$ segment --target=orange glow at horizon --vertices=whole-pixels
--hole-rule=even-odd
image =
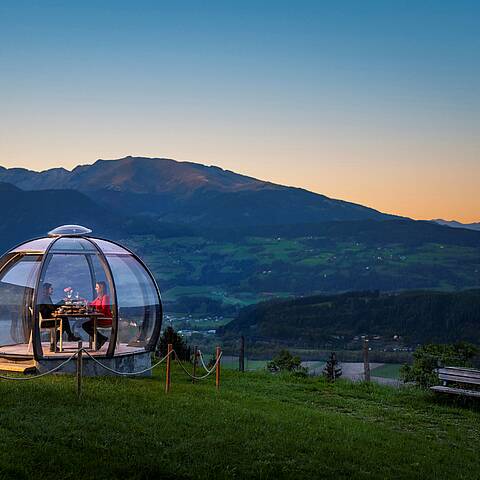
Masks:
[[[389,123],[382,117],[371,117],[368,124],[362,126],[360,117],[348,125],[346,116],[312,118],[306,127],[293,119],[283,122],[262,113],[255,117],[250,110],[240,111],[226,123],[224,116],[214,112],[184,118],[181,112],[174,112],[164,119],[145,114],[141,125],[132,125],[125,108],[125,114],[108,121],[94,112],[86,111],[77,116],[67,113],[44,120],[21,118],[16,126],[10,121],[7,142],[0,142],[0,165],[7,167],[21,167],[40,170],[61,166],[70,169],[78,165],[94,163],[97,158],[112,159],[128,156],[162,157],[213,165],[274,183],[304,188],[327,196],[368,206],[384,212],[419,219],[440,218],[468,223],[480,221],[480,196],[478,192],[480,144],[472,122],[459,130],[443,124],[442,130],[428,128],[429,117],[411,117],[399,114]]]
[[[4,162],[0,161],[0,165],[10,168],[21,167],[39,171],[60,166],[71,169],[80,164],[92,164],[97,158],[109,159],[120,158],[128,155],[139,156],[172,158],[179,161],[191,161],[208,165],[214,165],[242,174],[279,184],[302,188],[333,198],[364,205],[383,212],[418,219],[434,219],[439,218],[469,223],[480,221],[480,197],[477,193],[480,176],[480,164],[473,164],[456,175],[455,168],[447,163],[437,163],[433,169],[429,163],[392,164],[382,164],[380,160],[367,163],[362,161],[352,162],[309,161],[307,157],[293,162],[289,156],[255,157],[249,152],[248,161],[244,160],[247,152],[237,152],[226,161],[218,153],[208,152],[202,157],[186,150],[179,155],[172,152],[116,150],[100,155],[95,155],[91,152],[84,156],[77,151],[75,155],[65,150],[63,158],[69,158],[68,162],[55,161],[50,155],[41,158],[37,149],[34,162]],[[62,157],[62,153],[57,153],[56,157]]]

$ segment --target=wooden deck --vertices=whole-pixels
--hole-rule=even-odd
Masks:
[[[63,352],[50,352],[50,344],[47,342],[42,342],[43,351],[43,355],[48,358],[56,358],[69,357],[78,347],[77,342],[67,342],[63,342]],[[28,344],[18,344],[16,345],[4,346],[0,347],[0,356],[10,357],[17,356],[22,358],[29,357],[33,358],[32,350],[28,351]],[[138,352],[145,352],[144,348],[129,346],[127,344],[121,343],[115,348],[115,356],[126,355],[132,354]],[[95,356],[102,356],[106,354],[108,346],[108,341],[99,351],[89,350],[89,353]],[[84,347],[88,349],[88,342],[84,342]]]

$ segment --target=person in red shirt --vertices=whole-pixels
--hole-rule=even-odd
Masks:
[[[110,299],[109,295],[106,292],[106,282],[100,281],[96,283],[95,289],[98,296],[91,302],[89,302],[89,306],[93,307],[94,311],[102,314],[104,318],[97,318],[97,326],[100,327],[108,328],[112,326],[112,317]],[[97,332],[97,339],[96,350],[100,349],[109,338],[99,332]],[[93,336],[94,323],[92,319],[84,323],[82,327],[90,336]]]

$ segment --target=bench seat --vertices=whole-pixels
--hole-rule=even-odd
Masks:
[[[431,387],[431,390],[438,393],[442,393],[466,396],[480,398],[480,390],[471,390],[469,389],[456,387],[456,388],[447,386],[448,383],[460,384],[463,386],[471,385],[476,387],[480,385],[480,370],[468,368],[454,367],[444,367],[437,370],[439,380],[443,382],[443,386],[435,386]]]
[[[480,391],[469,390],[444,386],[432,386],[431,390],[439,393],[443,393],[460,395],[467,396],[476,397],[480,398]]]

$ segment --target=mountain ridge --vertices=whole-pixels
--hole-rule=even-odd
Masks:
[[[431,221],[440,225],[452,228],[462,228],[464,229],[480,231],[480,222],[466,223],[459,222],[454,220],[450,220],[450,221],[442,219],[435,219]]]
[[[94,163],[79,165],[70,170],[59,167],[38,171],[20,167],[8,168],[0,166],[0,174],[5,182],[16,184],[20,182],[26,190],[37,189],[41,186],[47,185],[51,188],[77,187],[80,179],[73,178],[83,175],[90,170],[97,170],[102,168],[109,174],[118,167],[132,167],[135,162],[137,167],[146,167],[153,168],[158,167],[160,162],[166,167],[164,170],[167,174],[170,167],[174,166],[180,169],[189,170],[190,176],[185,178],[186,183],[191,185],[195,179],[201,183],[200,187],[210,181],[200,174],[194,175],[195,171],[205,169],[225,177],[229,174],[242,181],[237,184],[237,188],[244,186],[268,186],[272,188],[296,188],[276,184],[238,173],[212,165],[205,165],[188,161],[179,161],[167,158],[156,158],[127,156],[119,159],[97,159]],[[52,177],[60,177],[63,183],[55,185],[49,185]],[[100,187],[94,184],[88,184],[83,187],[87,190],[90,185],[94,191]],[[153,193],[152,190],[144,190],[140,193]],[[43,176],[43,182],[35,181]],[[176,179],[182,180],[177,174]],[[226,185],[216,185],[222,187]]]
[[[124,213],[132,215],[139,214],[154,215],[167,222],[219,226],[274,224],[293,224],[311,222],[357,220],[367,219],[382,220],[399,218],[362,205],[335,199],[300,188],[280,185],[233,172],[216,166],[208,166],[192,162],[161,158],[135,157],[130,156],[119,159],[107,160],[100,159],[90,165],[80,165],[69,171],[60,167],[39,172],[19,168],[7,169],[0,166],[0,181],[7,182],[25,190],[62,189],[78,190],[103,206],[114,209],[119,208]]]
[[[5,182],[0,182],[0,204],[10,206],[3,210],[0,225],[0,251],[5,251],[17,244],[30,238],[46,235],[48,231],[62,224],[79,224],[87,226],[93,230],[95,235],[116,238],[137,234],[152,234],[160,238],[179,236],[190,236],[195,234],[188,226],[174,225],[163,222],[154,221],[150,218],[139,215],[135,216],[127,216],[100,205],[80,191],[69,189],[25,190]]]

